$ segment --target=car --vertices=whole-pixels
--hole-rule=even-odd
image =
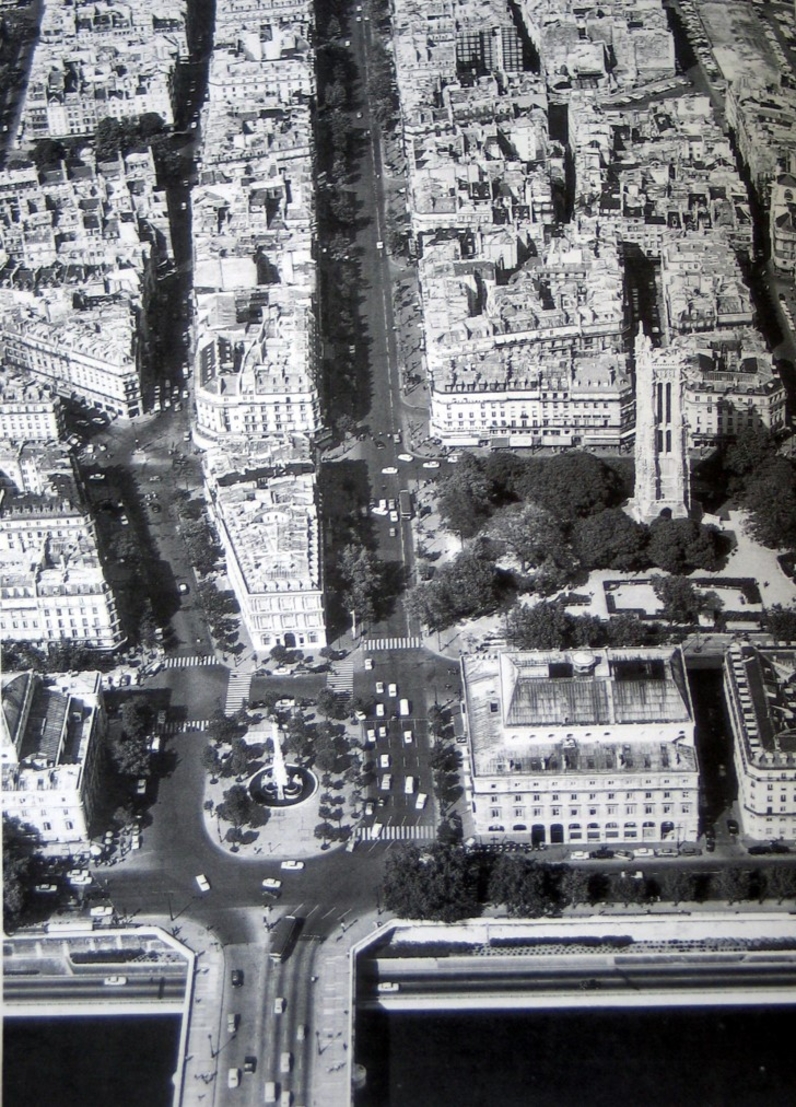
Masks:
[[[393,466],[389,466],[382,468],[381,473],[384,475],[397,475],[398,471],[397,467]]]
[[[276,1104],[276,1084],[272,1081],[266,1081],[264,1088],[264,1102],[267,1104]]]
[[[58,888],[56,884],[49,883],[47,884],[39,884],[35,885],[33,891],[37,894],[55,894],[58,892]]]
[[[274,1006],[273,1008],[274,1014],[279,1015],[283,1014],[285,1010],[285,1006],[286,1002],[284,997],[277,996],[274,1001]]]
[[[436,460],[430,460],[422,463],[422,467],[425,469],[436,469],[440,468],[440,463]]]
[[[91,876],[87,869],[74,869],[67,872],[67,880],[74,885],[81,885],[91,883]]]
[[[209,881],[204,874],[199,874],[194,878],[199,889],[202,893],[209,891],[211,886]]]
[[[792,851],[789,846],[782,842],[777,840],[772,840],[770,843],[770,849],[773,854],[788,854]]]
[[[385,981],[377,983],[377,992],[382,993],[394,993],[399,991],[400,987],[399,983],[391,981]]]
[[[275,878],[266,878],[262,880],[261,885],[263,890],[269,892],[278,892],[282,886],[282,881]]]
[[[375,440],[375,447],[378,451],[386,448],[386,443],[381,440]]]
[[[244,983],[244,972],[240,969],[234,969],[231,973],[231,983],[233,987],[241,987]]]
[[[288,1074],[291,1071],[293,1058],[291,1051],[283,1051],[280,1056],[280,1073],[284,1075]]]
[[[106,479],[104,473],[93,473],[89,474],[87,479],[94,482],[100,482]]]
[[[702,851],[698,846],[688,843],[680,845],[680,854],[684,856],[702,856]]]
[[[376,740],[376,732],[374,728],[366,728],[366,742],[370,745],[375,744]]]
[[[402,453],[397,455],[398,459],[403,462],[411,462],[413,459],[413,455],[406,453]]]
[[[728,831],[731,835],[738,835],[739,831],[739,825],[736,819],[728,818],[726,823]]]
[[[748,851],[750,855],[756,856],[763,855],[767,855],[771,853],[771,849],[770,845],[760,844],[750,846]]]
[[[640,847],[633,850],[633,857],[637,859],[640,858],[653,858],[655,853],[654,849],[647,847]]]
[[[389,754],[385,753],[379,756],[379,767],[382,769],[388,769],[391,764],[391,758]]]
[[[239,1021],[239,1015],[236,1013],[228,1013],[227,1018],[227,1031],[232,1034],[236,1033]]]
[[[619,849],[619,850],[614,851],[614,856],[618,859],[633,860],[633,854],[631,851]]]
[[[392,782],[392,778],[391,774],[387,773],[380,779],[379,785],[379,789],[384,792],[390,791]]]
[[[136,783],[136,787],[135,789],[136,795],[141,796],[145,795],[147,790],[147,780],[144,778],[139,778]]]
[[[304,869],[305,865],[304,861],[294,860],[286,860],[281,862],[281,869],[289,871],[299,871]]]
[[[228,1070],[228,1077],[227,1081],[228,1087],[232,1089],[238,1087],[240,1083],[240,1070],[236,1067],[230,1067]]]
[[[104,986],[115,987],[125,986],[128,981],[128,977],[121,975],[110,975],[112,976],[105,977],[103,981]]]
[[[384,683],[380,681],[377,681],[375,686],[377,695],[384,695]]]
[[[291,1090],[287,1089],[283,1089],[280,1098],[280,1107],[292,1107],[293,1099],[293,1094]]]
[[[390,683],[388,686],[388,695],[393,698],[397,697],[398,693],[397,685],[394,683]]]
[[[257,1066],[257,1057],[254,1055],[246,1055],[244,1058],[244,1073],[255,1073]]]
[[[377,250],[381,250],[384,249],[384,243],[381,239],[376,242],[376,246]]]
[[[571,860],[576,861],[588,860],[590,856],[588,852],[583,850],[576,850],[571,852],[570,857]]]
[[[367,801],[364,808],[364,812],[365,816],[369,817],[373,816],[374,812],[374,803],[371,801]]]
[[[413,743],[413,733],[411,729],[405,729],[403,732],[403,740],[404,744],[408,745]]]
[[[466,744],[467,740],[466,736],[462,735],[457,735],[456,740],[457,744]]]
[[[375,705],[375,713],[377,717],[381,718],[385,718],[385,708],[383,703],[377,702]]]
[[[655,850],[655,857],[668,857],[670,858],[679,856],[679,852],[677,848],[671,847],[665,847]]]
[[[298,1042],[304,1041],[306,1037],[307,1028],[305,1024],[301,1023],[297,1025],[296,1033],[296,1037]]]
[[[604,846],[589,852],[589,858],[599,860],[612,860],[615,856],[614,851]]]
[[[373,669],[374,665],[373,658],[367,657],[364,661],[364,668],[369,671]]]
[[[415,804],[415,808],[422,811],[425,807],[428,797],[427,793],[419,792],[416,797]]]
[[[178,586],[178,592],[183,595],[188,594],[190,590],[188,584],[181,582]]]
[[[707,852],[710,853],[714,852],[716,847],[716,843],[714,838],[707,838],[706,840],[705,847]]]
[[[383,796],[379,796],[376,801],[377,807],[381,808],[385,807],[388,803],[390,797]]]
[[[383,725],[379,725],[377,728],[378,739],[383,739],[387,738],[388,732],[387,727]]]
[[[396,526],[390,526],[388,533],[390,538],[396,538],[398,533]]]

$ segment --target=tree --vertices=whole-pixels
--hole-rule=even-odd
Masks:
[[[662,604],[662,617],[673,623],[680,624],[688,624],[697,623],[701,612],[706,610],[719,611],[723,603],[715,592],[703,593],[684,577],[674,576],[667,577],[653,576],[651,580],[655,594]]]
[[[383,577],[381,563],[373,551],[352,545],[347,545],[341,553],[338,569],[342,584],[342,601],[345,608],[356,613],[361,623],[372,623],[376,616],[376,599],[382,588]]]
[[[627,906],[632,903],[641,903],[646,897],[646,887],[644,879],[640,877],[636,877],[631,873],[622,872],[614,879],[613,888],[613,895],[615,900],[621,902]]]
[[[737,869],[725,867],[719,870],[714,879],[714,890],[719,899],[723,899],[729,904],[743,900],[748,898],[749,888],[749,872]]]
[[[517,917],[538,917],[548,913],[550,906],[546,893],[545,871],[534,860],[506,855],[499,855],[494,861],[489,879],[488,896],[490,902],[505,905],[510,915]]]
[[[768,427],[761,425],[741,429],[734,443],[727,448],[724,465],[725,469],[736,478],[733,484],[734,489],[743,488],[749,476],[761,470],[776,454],[776,441]]]
[[[743,501],[750,513],[746,527],[755,539],[767,548],[796,548],[796,468],[789,459],[777,456],[773,458],[749,477],[743,495]]]
[[[318,693],[316,699],[316,706],[319,713],[329,718],[342,719],[347,717],[348,711],[348,707],[345,698],[328,687],[322,687]]]
[[[486,532],[489,536],[504,543],[520,562],[522,572],[531,567],[538,567],[548,562],[572,572],[575,566],[575,560],[565,536],[562,523],[551,511],[533,501],[516,507],[511,505],[492,517]]]
[[[17,921],[24,907],[31,872],[36,851],[41,845],[41,839],[37,830],[32,826],[4,813],[2,826],[3,908],[4,922],[7,930]]]
[[[579,450],[556,455],[540,464],[528,467],[524,476],[517,484],[517,492],[523,500],[536,500],[564,521],[597,513],[615,504],[622,498],[623,490],[617,473],[594,455]]]
[[[674,574],[685,574],[697,568],[707,571],[714,571],[719,567],[720,555],[720,544],[718,531],[715,527],[701,525],[688,518],[672,519],[660,517],[651,524],[649,532],[648,555],[652,563],[667,572]]]
[[[471,454],[464,454],[457,465],[439,482],[437,502],[438,509],[448,528],[463,538],[472,537],[491,516],[495,505],[493,486],[485,474],[483,463]]]
[[[462,619],[479,616],[494,611],[499,599],[499,577],[493,564],[469,550],[463,550],[453,561],[442,567],[431,581],[417,586],[406,598],[411,611],[431,629],[440,629]]]
[[[235,827],[240,827],[249,822],[252,800],[246,787],[241,784],[236,784],[224,792],[222,802],[216,806],[216,814],[225,821],[229,822]]]
[[[786,899],[793,899],[796,895],[796,873],[791,866],[775,865],[770,868],[767,873],[768,881],[767,887],[768,895],[780,904]]]
[[[221,760],[216,745],[209,744],[203,749],[201,758],[203,766],[213,777],[217,776],[221,764]]]
[[[441,843],[433,843],[421,852],[416,846],[399,844],[387,857],[383,887],[383,898],[386,907],[405,918],[416,919],[431,919],[447,922],[453,922],[476,915],[478,910],[475,892],[475,883],[464,851]]]
[[[612,647],[631,647],[647,645],[654,645],[660,636],[658,624],[650,623],[630,613],[624,613],[611,618],[607,623],[606,630],[608,644]]]
[[[230,743],[234,737],[238,735],[240,728],[238,723],[232,718],[227,716],[219,707],[212,714],[207,724],[206,731],[211,740],[219,745]]]
[[[668,868],[659,878],[660,897],[677,905],[684,900],[691,901],[694,897],[694,873],[678,868]]]
[[[613,568],[619,571],[634,571],[643,569],[649,564],[646,552],[647,540],[647,527],[633,520],[622,509],[612,508],[576,520],[573,533],[573,544],[577,557],[587,569]]]
[[[153,716],[152,710],[145,701],[138,698],[126,700],[122,706],[120,714],[122,730],[127,737],[133,739],[139,738],[147,734],[151,728]]]
[[[796,641],[796,605],[786,608],[776,603],[766,613],[765,618],[766,628],[776,641]]]
[[[566,612],[564,604],[560,602],[541,601],[533,606],[516,604],[508,615],[506,633],[508,639],[516,649],[525,650],[537,649],[556,650],[564,648],[569,639],[571,618]]]

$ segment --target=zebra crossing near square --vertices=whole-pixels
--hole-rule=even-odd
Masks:
[[[436,836],[435,826],[425,825],[388,825],[382,827],[376,838],[374,838],[372,826],[357,827],[356,836],[359,841],[384,840],[433,840]]]
[[[171,656],[163,658],[162,665],[164,669],[173,668],[180,668],[206,666],[219,664],[214,656],[202,655],[188,655],[186,656]]]
[[[388,637],[368,639],[362,639],[361,646],[363,650],[407,650],[418,649],[422,647],[422,638],[419,636],[397,636],[395,637]]]

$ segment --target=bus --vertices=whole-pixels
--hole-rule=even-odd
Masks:
[[[276,962],[281,962],[287,959],[291,952],[301,924],[303,920],[290,914],[279,919],[273,927],[270,933],[270,944],[269,955],[270,959]]]
[[[411,493],[406,489],[404,489],[399,491],[399,498],[400,514],[403,519],[411,519],[413,515]]]

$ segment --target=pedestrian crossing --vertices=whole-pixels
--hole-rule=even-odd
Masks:
[[[353,691],[353,683],[354,661],[353,655],[349,653],[347,656],[340,661],[335,661],[333,670],[329,674],[327,682],[329,688],[336,693],[352,695]]]
[[[224,710],[226,715],[232,715],[240,709],[244,702],[248,700],[251,686],[252,676],[251,672],[242,672],[234,669],[229,676],[226,701]]]
[[[436,838],[436,831],[434,826],[426,825],[384,825],[377,836],[378,840],[430,840]],[[361,841],[375,840],[372,826],[359,826],[356,831],[356,837]]]
[[[163,658],[162,665],[164,669],[171,668],[179,668],[203,666],[215,665],[219,663],[214,656],[200,655],[190,655],[186,656],[171,656]]]
[[[160,731],[160,733],[167,736],[181,733],[194,732],[201,732],[205,730],[209,727],[211,719],[199,719],[197,720],[186,720],[167,723]]]
[[[366,638],[362,639],[361,645],[364,650],[388,650],[417,649],[422,647],[422,640],[420,636],[414,636],[374,638],[370,639]]]

